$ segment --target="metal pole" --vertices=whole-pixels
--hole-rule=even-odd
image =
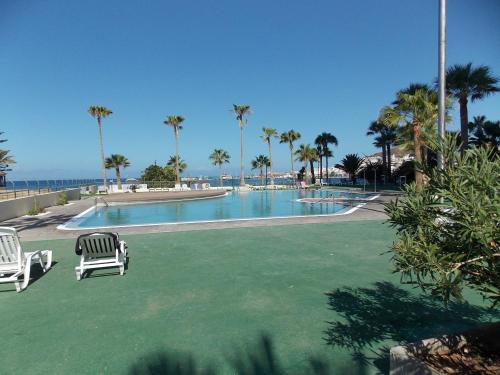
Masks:
[[[445,90],[446,82],[446,70],[445,72],[446,64],[445,60],[446,54],[446,0],[439,0],[439,46],[438,69],[438,79],[439,83],[438,96],[438,135],[440,142],[443,142],[445,138],[445,106],[446,94]],[[438,153],[438,168],[443,169],[444,167],[444,162],[442,153]]]

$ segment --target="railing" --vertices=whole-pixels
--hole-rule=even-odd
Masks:
[[[83,188],[90,193],[99,191],[99,186],[103,186],[103,179],[65,179],[63,180],[35,180],[7,181],[6,186],[0,188],[0,200],[12,199],[57,191],[72,188]],[[338,187],[349,187],[368,191],[391,190],[401,190],[401,184],[385,184],[369,182],[362,179],[358,179],[355,185],[349,179],[334,177],[335,178],[323,179],[323,186]],[[122,184],[129,187],[132,185],[147,184],[149,188],[173,188],[175,185],[175,181],[166,180],[148,181],[142,181],[136,180],[137,183],[123,180]],[[220,187],[220,182],[219,178],[210,178],[206,179],[194,180],[185,179],[180,182],[189,186],[192,184],[205,182],[209,183],[211,187]],[[245,182],[250,185],[258,186],[270,184],[270,177],[262,180],[260,178],[250,177],[245,179]],[[296,181],[290,178],[275,178],[273,182],[277,185],[281,185],[292,187],[296,187]],[[239,177],[222,180],[224,187],[235,187],[239,186]],[[110,180],[109,185],[116,184],[116,180]]]
[[[0,187],[0,200],[12,199],[35,195],[75,188],[80,188],[98,185],[98,180],[85,179],[71,180],[66,179],[64,180],[33,180],[11,181],[7,181],[5,187]]]

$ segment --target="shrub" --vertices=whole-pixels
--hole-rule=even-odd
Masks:
[[[33,204],[32,208],[29,210],[27,214],[31,216],[34,216],[44,212],[46,210],[42,207],[41,207],[36,197],[34,197]]]
[[[61,192],[59,193],[58,194],[57,201],[57,205],[64,205],[68,203],[68,201],[67,196],[65,192]]]
[[[424,165],[417,165],[423,172],[428,182],[424,185],[421,191],[417,191],[413,183],[408,185],[405,190],[406,194],[405,198],[386,204],[389,221],[397,230],[397,238],[392,247],[393,261],[404,282],[415,284],[447,301],[451,298],[462,299],[462,288],[467,286],[479,291],[495,305],[500,303],[500,194],[500,160],[498,156],[492,159],[487,150],[479,148],[468,149],[462,157],[456,145],[456,137],[449,137],[443,146],[435,142],[431,143],[432,148],[443,153],[446,167],[442,170]]]

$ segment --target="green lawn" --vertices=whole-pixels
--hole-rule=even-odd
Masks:
[[[217,373],[235,373],[228,364],[237,358],[247,364],[249,356],[258,359],[263,335],[271,340],[275,362],[289,373],[307,373],[311,357],[329,366],[335,374],[353,374],[385,372],[388,364],[384,347],[472,326],[491,318],[478,297],[470,296],[476,305],[451,305],[449,310],[414,291],[399,286],[399,277],[391,273],[388,254],[381,255],[393,241],[393,231],[379,220],[328,224],[298,225],[122,236],[129,244],[130,262],[124,277],[97,272],[77,283],[74,273],[78,258],[74,253],[74,240],[23,242],[25,249],[53,249],[56,265],[20,294],[13,291],[13,285],[0,285],[0,311],[3,345],[0,373],[52,374],[127,374],[134,364],[152,362],[154,353],[162,353],[164,361],[157,363],[165,368],[190,356],[199,368],[215,367]],[[170,374],[193,373],[173,370],[164,372]]]

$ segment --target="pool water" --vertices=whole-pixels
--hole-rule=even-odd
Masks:
[[[161,224],[191,222],[282,217],[338,214],[349,210],[353,206],[330,202],[308,204],[297,200],[305,198],[321,198],[331,196],[342,196],[348,198],[367,198],[369,195],[321,190],[315,191],[293,190],[285,191],[267,191],[238,193],[234,192],[222,197],[192,200],[148,203],[117,205],[95,208],[77,216],[64,225],[61,229],[93,228],[119,226]]]

